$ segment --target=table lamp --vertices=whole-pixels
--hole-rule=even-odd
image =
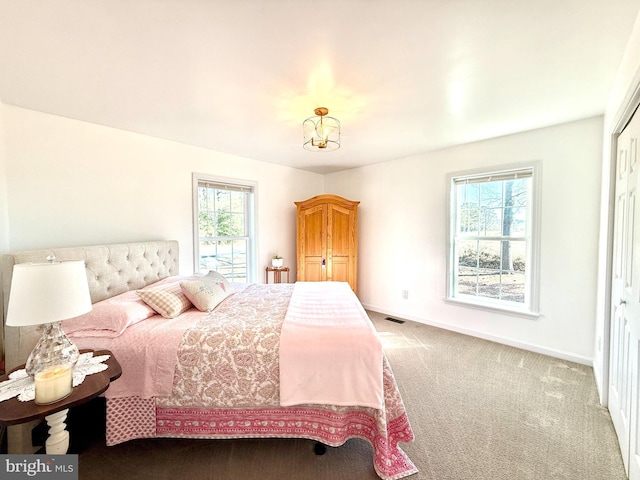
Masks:
[[[28,358],[25,367],[27,373],[34,378],[36,386],[36,403],[46,404],[60,400],[70,394],[73,368],[79,357],[78,349],[62,330],[61,321],[84,314],[92,309],[86,274],[84,261],[55,262],[55,257],[50,257],[48,263],[23,263],[14,265],[8,307],[6,325],[17,326],[44,325],[43,334]]]

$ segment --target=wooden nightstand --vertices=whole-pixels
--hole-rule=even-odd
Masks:
[[[271,267],[267,266],[265,270],[265,283],[269,284],[269,272],[273,272],[273,283],[282,283],[282,272],[286,272],[287,276],[286,283],[289,283],[289,277],[290,267]]]
[[[66,428],[65,422],[69,409],[87,402],[97,397],[108,389],[110,382],[120,377],[122,373],[121,367],[111,352],[106,350],[94,351],[94,356],[105,355],[110,355],[109,359],[105,362],[108,366],[107,370],[86,376],[83,383],[73,388],[72,393],[64,399],[49,405],[37,405],[34,401],[22,402],[15,397],[0,403],[0,425],[6,426],[19,424],[38,419],[45,418],[49,426],[49,437],[45,444],[47,454],[63,454],[67,452],[69,444],[69,434]],[[8,374],[0,376],[0,381],[8,380]],[[23,364],[14,370],[24,368]],[[84,349],[82,353],[88,352]]]

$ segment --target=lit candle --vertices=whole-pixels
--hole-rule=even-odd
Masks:
[[[53,403],[64,398],[70,394],[72,390],[72,382],[73,375],[71,366],[57,366],[52,368],[35,374],[35,403],[40,404],[48,404]]]

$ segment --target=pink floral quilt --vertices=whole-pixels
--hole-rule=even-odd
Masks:
[[[213,438],[307,438],[337,447],[351,438],[360,438],[370,442],[374,450],[373,467],[382,479],[400,479],[418,471],[397,442],[411,442],[414,437],[399,391],[386,357],[383,358],[384,409],[327,405],[304,405],[281,407],[279,397],[279,366],[278,355],[281,329],[293,289],[293,284],[252,285],[228,298],[213,311],[184,332],[179,349],[171,394],[165,397],[147,398],[133,397],[107,398],[107,444],[112,445],[137,438],[170,437]]]

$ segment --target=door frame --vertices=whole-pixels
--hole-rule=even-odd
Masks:
[[[640,71],[638,71],[624,100],[621,107],[614,118],[610,132],[606,135],[610,138],[608,157],[604,157],[609,167],[609,176],[607,204],[606,247],[606,261],[604,282],[605,282],[600,314],[603,319],[603,326],[602,331],[596,332],[596,337],[600,337],[600,344],[602,352],[602,360],[601,371],[594,373],[599,377],[598,381],[600,401],[603,406],[608,406],[609,384],[609,376],[611,361],[610,355],[612,290],[614,221],[615,221],[615,185],[617,170],[617,160],[618,138],[631,119],[633,115],[640,106]]]

